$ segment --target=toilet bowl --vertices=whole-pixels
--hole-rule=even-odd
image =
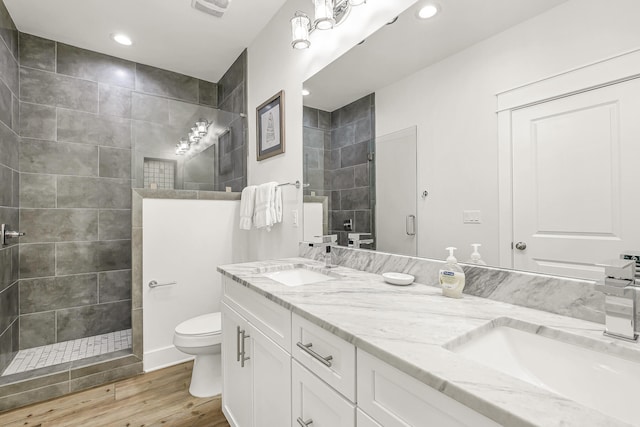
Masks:
[[[219,348],[222,340],[221,327],[221,312],[216,312],[195,317],[180,323],[175,329],[173,343],[177,349],[187,354],[194,355],[195,357],[190,386],[189,390],[190,394],[196,397],[211,397],[221,393],[221,364]]]

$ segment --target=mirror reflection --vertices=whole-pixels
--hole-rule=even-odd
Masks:
[[[633,79],[607,91],[594,84],[583,97],[575,88],[561,88],[563,74],[596,67],[602,62],[639,49],[640,33],[630,16],[640,13],[640,5],[630,0],[623,0],[608,8],[593,0],[495,0],[479,3],[472,0],[455,0],[440,4],[435,17],[419,19],[420,1],[304,83],[309,95],[304,97],[304,180],[311,185],[305,190],[305,241],[322,229],[339,236],[340,245],[352,245],[360,239],[374,240],[363,248],[444,260],[447,246],[456,246],[458,261],[469,262],[475,243],[483,261],[490,265],[584,278],[600,278],[603,270],[596,263],[640,248],[640,233],[633,220],[640,212],[633,184],[640,178],[638,169],[620,153],[635,154],[639,129],[624,125],[635,110],[637,83]],[[499,100],[516,95],[521,93],[537,101],[498,109]],[[312,220],[306,204],[312,196],[316,204]],[[544,93],[535,94],[543,85],[535,82],[550,82]],[[404,192],[411,192],[405,202],[399,199]],[[619,67],[614,59],[609,68]],[[323,212],[318,201],[327,204]]]

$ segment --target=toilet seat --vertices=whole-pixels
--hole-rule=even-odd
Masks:
[[[221,334],[221,312],[216,312],[214,313],[210,313],[189,319],[179,324],[175,329],[176,334],[184,336],[191,336],[195,337]]]

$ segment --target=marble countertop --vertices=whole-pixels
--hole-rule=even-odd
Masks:
[[[386,284],[380,275],[341,267],[331,269],[331,273],[338,275],[340,279],[294,287],[287,287],[262,275],[266,272],[289,268],[294,264],[304,264],[315,269],[322,269],[322,263],[304,258],[285,259],[219,266],[219,272],[320,326],[426,384],[505,426],[584,427],[592,426],[613,427],[629,425],[559,395],[484,366],[446,349],[451,344],[485,330],[491,322],[497,325],[517,323],[519,327],[535,333],[576,343],[587,339],[591,346],[625,358],[640,361],[640,352],[635,344],[607,338],[602,335],[604,325],[468,295],[461,299],[445,298],[438,287],[415,283],[409,286],[394,286]]]

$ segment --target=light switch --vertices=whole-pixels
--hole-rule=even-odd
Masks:
[[[298,214],[298,210],[292,210],[292,215],[293,225],[294,227],[298,227],[299,218]]]
[[[481,222],[481,211],[479,210],[467,210],[463,211],[463,223],[466,224],[480,224]]]
[[[232,192],[232,187],[225,187],[226,192]]]

